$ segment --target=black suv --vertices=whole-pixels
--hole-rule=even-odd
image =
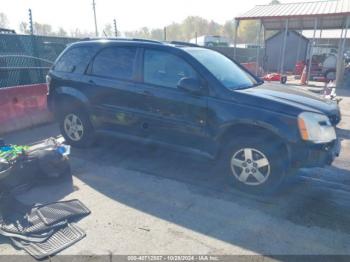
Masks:
[[[62,134],[71,146],[84,147],[92,144],[97,133],[112,134],[122,138],[155,143],[180,150],[196,152],[219,161],[221,166],[238,187],[259,192],[272,189],[279,185],[285,175],[301,167],[312,167],[330,164],[339,153],[340,147],[336,136],[335,127],[340,120],[340,112],[337,104],[295,87],[290,87],[264,83],[239,65],[225,56],[215,51],[199,47],[142,40],[90,40],[72,44],[61,54],[50,71],[47,78],[49,87],[48,105],[59,121]]]

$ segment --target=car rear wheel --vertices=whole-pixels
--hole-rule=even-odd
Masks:
[[[284,178],[287,170],[287,166],[286,156],[280,144],[276,143],[267,143],[263,140],[259,141],[248,137],[237,138],[238,143],[234,141],[226,147],[223,166],[224,164],[229,183],[234,185],[237,188],[243,191],[251,193],[273,193],[278,189]]]
[[[61,114],[60,121],[59,119],[60,124],[60,128],[61,132],[67,143],[73,146],[78,147],[87,147],[92,145],[94,141],[94,131],[88,115],[82,110],[76,109],[78,110],[67,110],[65,113]]]

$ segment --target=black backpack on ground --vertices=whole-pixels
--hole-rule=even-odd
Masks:
[[[55,145],[43,145],[45,146],[38,147],[32,150],[29,150],[20,155],[13,161],[6,163],[5,159],[0,159],[0,192],[11,192],[17,189],[22,190],[29,188],[35,185],[55,182],[62,180],[71,179],[70,164],[67,156],[62,155]]]

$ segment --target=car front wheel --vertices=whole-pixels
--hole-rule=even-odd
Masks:
[[[234,141],[227,146],[225,157],[226,172],[229,180],[237,188],[250,193],[274,193],[278,187],[282,182],[285,176],[287,168],[286,154],[280,144],[271,142],[267,144],[264,140],[260,141],[254,141],[254,139],[248,138],[238,138],[236,144]]]

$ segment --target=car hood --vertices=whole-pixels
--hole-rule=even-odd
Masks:
[[[265,83],[261,85],[256,87],[240,90],[239,92],[243,93],[257,97],[268,99],[272,103],[261,103],[261,107],[274,110],[276,103],[282,104],[285,106],[285,110],[288,110],[292,108],[298,109],[302,111],[308,111],[320,113],[323,113],[329,116],[338,115],[339,119],[340,118],[338,106],[336,102],[326,99],[321,96],[316,94],[309,91],[304,90],[297,86],[290,86],[275,84]]]

